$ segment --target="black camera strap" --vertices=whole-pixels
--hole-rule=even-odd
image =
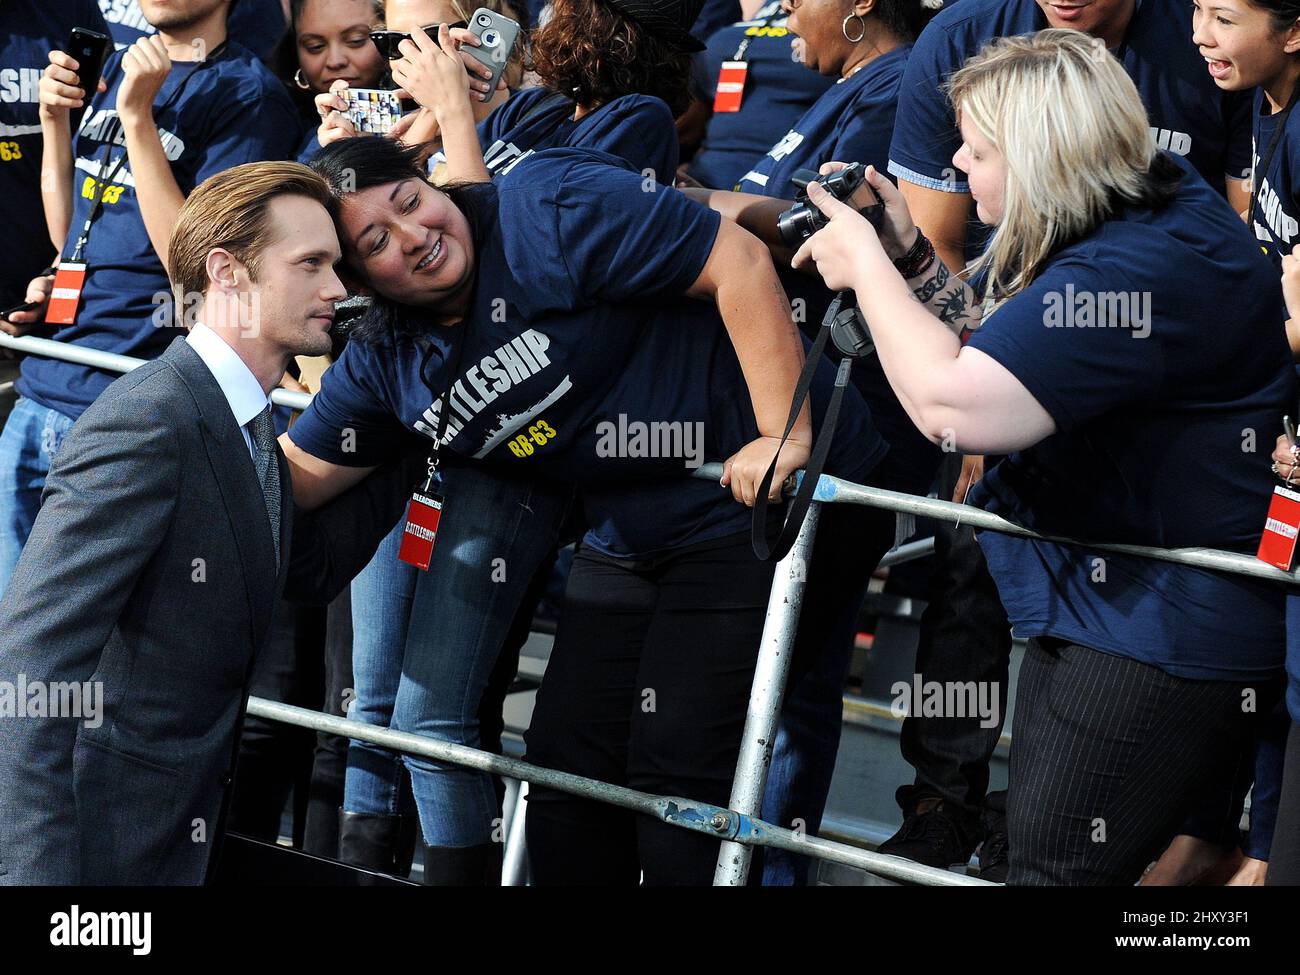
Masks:
[[[1277,149],[1285,131],[1290,116],[1300,98],[1300,83],[1297,83],[1286,105],[1281,113],[1269,144],[1262,158],[1262,164],[1258,170],[1252,169],[1250,206],[1248,220],[1248,226],[1253,234],[1262,180],[1266,179]]]
[[[751,538],[755,555],[762,561],[779,561],[789,552],[801,529],[812,501],[831,446],[844,393],[848,384],[854,358],[869,355],[874,349],[869,340],[859,341],[854,352],[846,354],[839,364],[830,399],[801,481],[787,511],[784,522],[775,540],[769,540],[767,531],[768,495],[780,453],[797,421],[804,403],[809,397],[814,376],[833,332],[847,330],[849,319],[858,319],[857,309],[848,299],[849,292],[841,291],[836,294],[827,310],[815,340],[810,348],[796,387],[787,424],[776,453],[759,486],[754,505]],[[837,346],[845,351],[843,344],[837,340]]]

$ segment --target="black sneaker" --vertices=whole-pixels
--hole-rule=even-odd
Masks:
[[[942,801],[924,800],[907,816],[897,833],[878,848],[878,853],[901,857],[922,864],[943,868],[967,864],[976,845],[969,837],[961,822],[946,811]]]
[[[981,817],[984,838],[979,848],[978,860],[980,869],[979,875],[981,879],[999,883],[1006,883],[1009,867],[1007,822],[1005,810],[996,807],[984,806]]]

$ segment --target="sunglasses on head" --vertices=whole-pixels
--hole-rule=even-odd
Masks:
[[[376,30],[369,33],[370,38],[386,60],[395,60],[403,57],[398,48],[402,40],[410,40],[412,35],[408,32],[403,32],[384,30]],[[432,38],[436,38],[440,23],[436,23],[420,28]],[[468,21],[458,21],[447,24],[449,28],[457,28],[464,29],[468,27]]]

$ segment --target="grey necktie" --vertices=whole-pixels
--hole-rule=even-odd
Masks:
[[[270,407],[269,406],[246,424],[256,449],[255,467],[262,490],[271,527],[277,571],[280,563],[280,540],[281,494],[279,471],[276,450],[276,435]]]

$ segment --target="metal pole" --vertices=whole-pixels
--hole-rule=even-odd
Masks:
[[[744,732],[729,804],[730,808],[747,817],[759,818],[778,718],[792,654],[821,505],[813,502],[790,552],[778,564],[775,571],[755,671]],[[751,846],[728,841],[722,843],[714,879],[714,886],[745,886],[752,855]]]
[[[526,822],[528,782],[518,782],[517,798],[510,824],[503,864],[502,886],[524,886],[526,882],[526,860],[525,827]]]
[[[250,696],[248,714],[320,732],[371,742],[396,752],[412,754],[546,786],[648,815],[673,826],[747,844],[785,849],[863,869],[883,877],[913,883],[940,886],[997,886],[986,881],[819,838],[809,837],[721,807],[677,797],[653,795],[563,772],[559,772],[462,745],[378,727],[286,704]]]
[[[79,364],[114,372],[127,373],[151,360],[131,357],[35,336],[10,336],[0,331],[0,347],[35,355]],[[272,403],[298,410],[305,410],[311,399],[310,394],[281,389],[274,389],[271,396]]]

